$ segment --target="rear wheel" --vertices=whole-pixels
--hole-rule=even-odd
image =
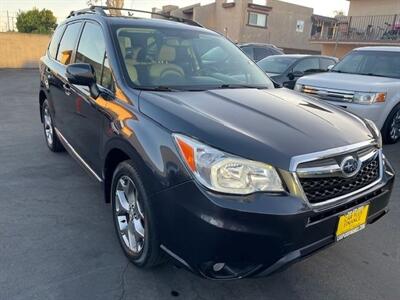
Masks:
[[[55,132],[52,118],[49,107],[49,104],[47,100],[45,100],[42,106],[43,126],[46,143],[49,149],[54,152],[60,152],[64,151],[64,148]]]
[[[399,141],[400,137],[400,104],[399,104],[395,106],[395,107],[391,112],[386,120],[382,130],[383,141],[387,144],[393,144]]]
[[[122,248],[125,254],[135,265],[145,268],[149,268],[159,264],[163,261],[163,257],[158,239],[146,190],[134,165],[133,161],[129,160],[119,164],[114,173],[112,183],[111,193],[113,216],[115,228]]]

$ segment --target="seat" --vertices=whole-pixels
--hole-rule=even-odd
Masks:
[[[121,51],[126,67],[130,80],[136,84],[138,84],[138,73],[136,68],[134,59],[132,58],[128,58],[129,56],[129,51],[126,50],[132,49],[131,45],[131,41],[128,37],[122,36],[118,36],[118,40],[120,47]]]
[[[158,62],[153,64],[149,68],[149,77],[153,85],[164,84],[169,84],[171,85],[180,83],[184,77],[184,72],[182,68],[176,64],[172,63],[176,60],[176,51],[175,47],[170,46],[166,45],[163,45],[160,50],[158,57]]]

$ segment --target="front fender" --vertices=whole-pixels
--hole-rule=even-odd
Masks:
[[[139,112],[136,117],[123,121],[124,128],[109,130],[105,132],[114,132],[105,138],[103,157],[103,177],[105,179],[107,158],[113,150],[117,149],[123,152],[136,163],[145,185],[148,189],[149,196],[186,181],[191,178],[181,161],[170,132]],[[110,127],[116,127],[111,124]]]

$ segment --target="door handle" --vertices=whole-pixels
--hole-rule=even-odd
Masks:
[[[67,96],[71,95],[71,87],[68,83],[64,83],[66,84],[63,84],[64,91],[66,95],[69,95]]]

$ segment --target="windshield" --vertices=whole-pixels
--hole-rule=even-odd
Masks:
[[[197,90],[219,88],[236,88],[240,87],[273,88],[273,84],[265,74],[238,48],[228,40],[216,34],[193,29],[157,28],[135,27],[118,27],[115,31],[128,78],[136,88],[165,90],[169,89],[190,90]]]
[[[400,52],[376,51],[353,51],[348,55],[343,58],[332,70],[332,72],[336,72],[377,76],[396,78],[400,78]]]
[[[271,56],[262,60],[257,63],[259,67],[263,70],[268,73],[274,73],[281,74],[287,70],[292,63],[296,61],[297,58],[293,57],[292,57]]]

